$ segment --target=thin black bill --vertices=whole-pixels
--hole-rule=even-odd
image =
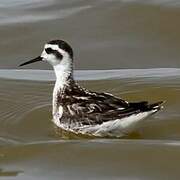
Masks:
[[[40,61],[42,61],[42,57],[39,56],[34,59],[28,61],[19,65],[19,66],[23,66],[29,64]]]

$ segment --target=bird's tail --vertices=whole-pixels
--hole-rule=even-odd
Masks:
[[[163,105],[161,105],[165,102],[164,101],[160,101],[155,103],[150,104],[146,101],[142,101],[144,102],[130,103],[132,108],[133,107],[136,109],[138,109],[142,112],[152,111],[156,112],[162,109],[163,107]]]
[[[119,128],[124,134],[128,134],[128,133],[133,131],[137,128],[139,127],[139,126],[143,121],[145,119],[149,116],[157,112],[163,108],[162,103],[163,105],[164,101],[161,101],[154,103],[151,104],[145,101],[143,102],[130,103],[131,107],[138,113],[133,113],[130,115],[124,118],[120,121],[119,122]]]
[[[162,109],[163,109],[163,105],[162,104],[166,102],[164,101],[161,101],[151,104],[148,105],[148,109],[150,110],[154,110],[158,111]]]

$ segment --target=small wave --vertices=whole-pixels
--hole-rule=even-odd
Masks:
[[[148,4],[153,5],[158,5],[168,7],[178,7],[180,6],[180,2],[177,0],[150,0],[146,1],[142,0],[121,0],[122,2],[127,3],[139,3],[146,4],[150,5]]]
[[[33,22],[44,21],[58,19],[63,19],[78,13],[84,10],[91,8],[91,6],[89,5],[82,6],[76,7],[72,7],[50,11],[45,11],[45,13],[44,14],[42,10],[40,15],[39,12],[40,10],[38,10],[38,12],[32,10],[35,8],[35,6],[31,7],[32,3],[26,4],[21,4],[21,3],[16,6],[17,7],[12,6],[12,7],[8,5],[10,4],[0,5],[0,9],[4,11],[4,7],[8,7],[6,12],[0,13],[4,15],[2,16],[0,24],[6,25],[9,24],[28,22],[32,23]],[[37,4],[36,7],[37,8],[38,4],[40,6],[39,8],[40,9],[40,7],[45,9],[46,8],[51,6],[47,0],[45,4],[43,3],[45,2]],[[27,13],[22,15],[23,12],[25,8],[27,9]],[[28,13],[28,11],[27,7],[30,7],[30,13]],[[8,15],[5,14],[7,13]]]
[[[76,70],[75,73],[75,79],[80,80],[98,80],[115,79],[136,78],[169,78],[180,77],[180,69],[178,68],[156,68],[152,69],[124,69],[104,70]],[[51,70],[39,70],[25,69],[21,70],[13,69],[0,69],[0,78],[7,79],[23,80],[44,81],[53,81],[55,80],[55,76],[53,71]]]

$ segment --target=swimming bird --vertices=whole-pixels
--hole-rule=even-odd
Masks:
[[[81,87],[74,79],[73,74],[73,62],[74,58],[73,54],[73,50],[70,45],[66,42],[62,40],[52,40],[45,44],[44,48],[40,56],[36,57],[36,58],[19,65],[21,66],[40,61],[47,62],[53,67],[56,76],[56,80],[53,92],[52,109],[53,121],[55,125],[65,130],[78,134],[77,133],[103,137],[105,136],[119,137],[123,136],[133,131],[144,119],[160,110],[162,107],[162,101],[151,104],[146,101],[140,102],[128,102],[119,98],[108,93],[100,92],[94,92]]]

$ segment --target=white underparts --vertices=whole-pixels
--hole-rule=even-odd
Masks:
[[[83,134],[89,134],[97,136],[113,136],[120,137],[127,134],[127,133],[131,132],[137,128],[138,128],[145,118],[152,114],[156,112],[158,110],[153,110],[151,111],[138,113],[121,119],[118,119],[102,123],[101,125],[89,126],[84,127],[80,128],[79,132]]]
[[[69,128],[69,127],[64,125],[59,122],[61,121],[57,119],[52,121],[57,125],[57,126],[66,130],[76,133],[87,134],[101,137],[106,136],[120,137],[126,135],[134,130],[135,130],[141,125],[145,118],[156,112],[158,110],[150,110],[152,111],[138,113],[121,119],[117,119],[102,123],[103,124],[97,125],[88,125],[79,127],[75,126],[70,129]],[[64,109],[60,108],[59,112],[62,112],[60,113],[62,116],[63,110]]]
[[[61,125],[60,120],[63,114],[63,107],[61,106],[60,105],[57,111],[57,113],[56,111],[53,115],[53,119],[52,120],[56,126],[61,127]]]

